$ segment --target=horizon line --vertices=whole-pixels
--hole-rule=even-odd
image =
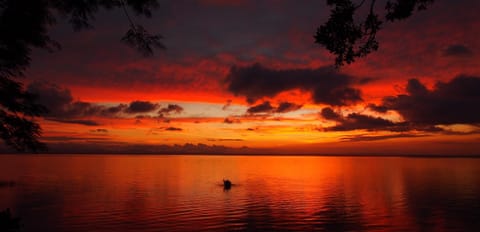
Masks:
[[[273,153],[209,153],[197,152],[199,153],[192,152],[188,153],[184,152],[180,152],[176,153],[172,152],[159,153],[145,152],[101,152],[97,153],[87,152],[81,153],[83,152],[69,153],[64,152],[36,153],[30,153],[12,152],[8,153],[4,152],[0,152],[0,155],[46,155],[125,155],[123,156],[132,155],[139,155],[162,156],[280,156],[314,157],[312,156],[323,157],[388,157],[411,158],[480,158],[480,154],[469,155],[467,154],[460,154],[456,155],[448,154],[443,155],[441,154],[374,154],[370,153],[334,154],[310,153],[277,153],[279,154]]]

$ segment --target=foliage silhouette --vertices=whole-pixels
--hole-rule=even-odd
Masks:
[[[0,231],[11,232],[21,231],[20,230],[21,226],[20,225],[20,218],[16,218],[12,216],[9,208],[8,208],[3,211],[0,211]]]
[[[7,78],[3,76],[0,76],[0,92],[2,96],[0,99],[0,137],[7,145],[19,151],[23,152],[27,150],[37,152],[46,150],[46,145],[38,141],[41,131],[40,126],[32,118],[46,112],[45,107],[35,103],[34,100],[35,96],[23,90],[21,83]]]
[[[121,40],[128,45],[135,48],[146,57],[152,55],[154,48],[166,49],[160,41],[162,35],[152,35],[140,25],[134,23],[128,12],[127,8],[131,8],[136,15],[151,17],[151,10],[159,6],[157,0],[0,0],[0,61],[0,111],[0,137],[7,145],[19,151],[31,151],[36,152],[45,150],[46,146],[38,140],[41,133],[41,128],[34,118],[47,112],[45,107],[35,103],[35,96],[25,91],[21,83],[16,78],[24,76],[24,72],[31,62],[31,53],[33,48],[41,48],[52,52],[60,49],[60,44],[48,36],[48,30],[55,24],[58,17],[66,18],[75,30],[92,28],[91,22],[94,21],[94,16],[100,8],[111,9],[122,7],[130,24],[130,28]]]
[[[337,68],[345,64],[350,64],[354,62],[356,58],[364,57],[379,48],[379,43],[376,38],[377,32],[381,29],[382,21],[379,16],[375,11],[376,0],[370,0],[368,12],[364,20],[358,21],[355,17],[357,13],[367,0],[362,0],[359,4],[355,4],[352,0],[327,0],[327,4],[332,7],[329,20],[318,28],[314,36],[315,42],[325,47],[331,53],[335,55],[335,64]],[[385,20],[391,22],[408,18],[416,10],[424,10],[435,0],[388,0],[385,7],[386,12],[385,16]]]

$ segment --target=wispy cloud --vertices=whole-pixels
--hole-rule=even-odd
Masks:
[[[354,135],[341,137],[341,141],[346,142],[355,142],[372,141],[385,140],[389,139],[404,138],[409,138],[426,137],[430,135],[414,134],[393,134],[391,135]]]

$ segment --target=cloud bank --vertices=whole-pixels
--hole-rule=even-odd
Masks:
[[[141,101],[137,100],[133,101],[128,104],[121,104],[110,106],[100,104],[74,100],[74,99],[71,93],[68,89],[62,88],[57,85],[45,82],[33,82],[27,86],[27,90],[37,96],[37,102],[47,107],[48,113],[44,116],[48,120],[66,123],[71,123],[89,126],[96,126],[100,124],[92,120],[87,118],[92,117],[140,117],[144,114],[153,113],[158,110],[157,114],[162,117],[171,113],[179,113],[184,110],[181,106],[174,104],[170,104],[162,109],[160,104],[148,101]]]
[[[367,80],[358,80],[351,76],[337,72],[336,70],[330,67],[324,67],[316,69],[292,69],[278,70],[265,67],[257,63],[250,66],[242,67],[232,66],[226,80],[228,91],[238,96],[244,96],[249,103],[253,103],[260,99],[267,97],[274,97],[283,92],[298,89],[310,93],[314,103],[336,106],[343,106],[357,103],[362,101],[361,91],[353,86]]]
[[[384,98],[381,105],[371,108],[383,113],[386,110],[392,110],[396,111],[403,117],[405,121],[432,125],[443,124],[476,124],[480,123],[480,97],[480,77],[460,75],[447,82],[437,82],[435,86],[432,90],[427,89],[426,86],[417,79],[410,79],[407,84],[406,89],[407,93],[395,96],[389,96]]]

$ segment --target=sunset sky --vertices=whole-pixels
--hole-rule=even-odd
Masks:
[[[378,36],[380,50],[338,70],[333,69],[334,57],[314,41],[313,36],[317,28],[328,19],[330,9],[323,0],[266,0],[258,1],[236,0],[212,0],[162,1],[151,19],[134,18],[150,31],[162,34],[167,51],[156,50],[154,57],[146,58],[119,41],[129,26],[123,10],[101,11],[95,16],[94,29],[75,32],[65,19],[50,29],[50,36],[62,44],[62,50],[52,53],[42,50],[34,50],[31,66],[22,80],[28,90],[38,94],[40,102],[50,109],[49,115],[38,119],[43,129],[42,141],[48,144],[51,152],[80,153],[175,153],[354,154],[394,155],[403,154],[464,155],[480,155],[480,14],[480,0],[438,0],[425,11],[418,12],[404,21],[383,24]],[[378,7],[381,13],[384,3],[379,0]]]

